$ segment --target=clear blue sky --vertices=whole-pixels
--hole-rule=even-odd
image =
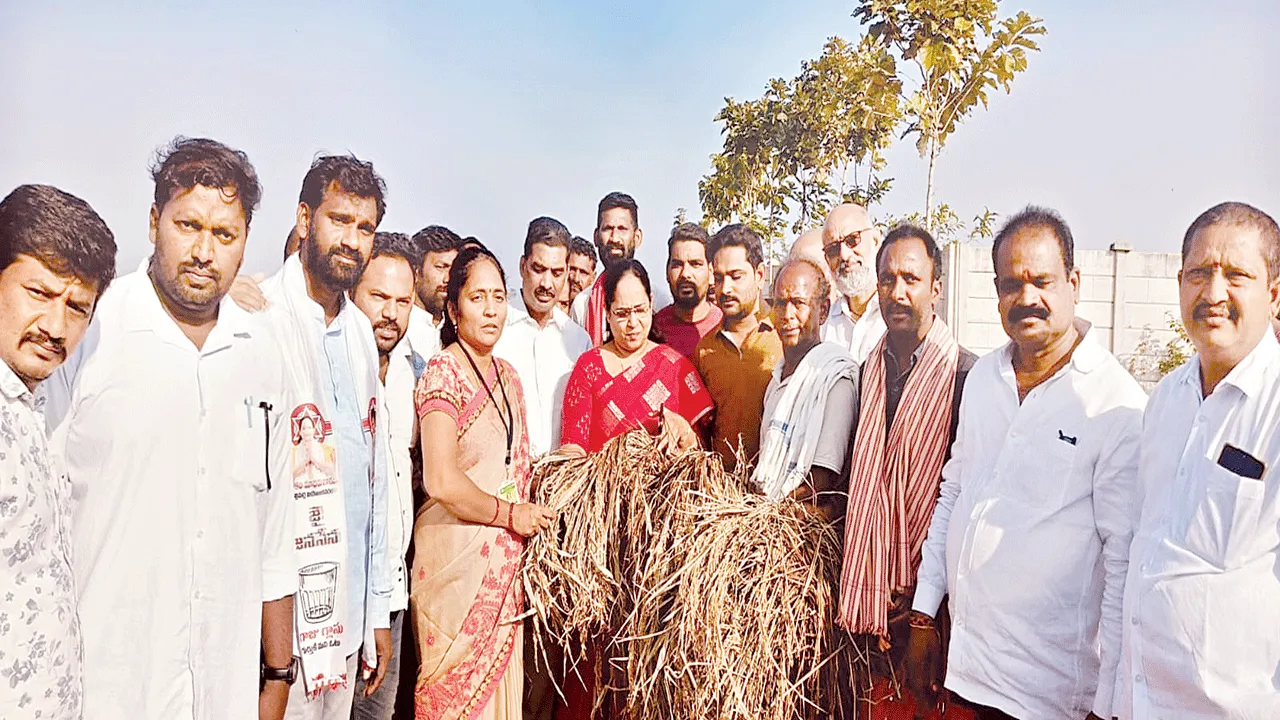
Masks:
[[[264,200],[252,227],[246,269],[273,270],[292,218],[301,178],[315,153],[351,151],[373,161],[390,186],[384,229],[409,231],[437,222],[478,237],[513,262],[528,220],[543,214],[561,218],[576,234],[589,235],[598,198],[616,188],[635,195],[649,239],[641,257],[654,269],[677,206],[698,217],[697,186],[721,140],[713,117],[726,97],[755,97],[770,77],[794,75],[830,35],[857,37],[852,0],[616,3],[314,2],[127,3],[122,2],[0,2],[0,193],[24,182],[52,183],[84,197],[103,215],[121,242],[121,269],[131,270],[146,251],[150,154],[175,134],[211,136],[248,152],[264,183]],[[1050,32],[1009,96],[999,95],[962,125],[939,159],[937,196],[969,218],[986,205],[1005,215],[1030,202],[1057,207],[1071,223],[1081,247],[1103,248],[1118,240],[1148,250],[1175,250],[1184,226],[1199,212],[1220,199],[1243,199],[1280,214],[1280,18],[1276,0],[1003,2],[1003,13],[1024,9],[1044,18]],[[889,155],[896,187],[878,213],[905,213],[923,206],[925,167],[908,140]]]

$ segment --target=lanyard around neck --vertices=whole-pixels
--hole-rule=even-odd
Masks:
[[[509,469],[511,463],[514,434],[514,419],[508,395],[505,388],[500,371],[495,370],[498,385],[501,392],[506,411],[506,417],[502,417],[502,411],[489,385],[484,378],[463,342],[459,341],[458,345],[495,408],[506,433],[506,448],[505,465]]]

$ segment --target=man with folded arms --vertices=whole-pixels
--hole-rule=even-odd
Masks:
[[[1271,217],[1248,204],[1229,202],[1210,208],[1193,222],[1184,236],[1179,284],[1182,319],[1197,354],[1158,384],[1147,408],[1141,441],[1140,484],[1141,512],[1131,550],[1124,602],[1124,640],[1113,714],[1125,720],[1226,718],[1260,720],[1280,717],[1280,477],[1280,347],[1270,323],[1280,304],[1280,229]]]
[[[905,671],[905,682],[926,711],[933,703],[940,642],[931,625],[945,595],[952,619],[944,686],[972,707],[980,719],[1079,720],[1091,712],[1110,718],[1115,668],[1119,653],[1121,606],[1134,511],[1139,437],[1145,394],[1087,322],[1074,317],[1080,284],[1070,229],[1055,212],[1031,206],[1012,217],[995,237],[992,251],[999,313],[1011,342],[976,361],[967,379],[957,433],[924,546],[915,591]]]

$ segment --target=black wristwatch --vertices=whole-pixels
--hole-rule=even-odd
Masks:
[[[298,669],[298,658],[294,657],[286,668],[276,668],[270,667],[263,661],[260,666],[260,692],[265,686],[265,682],[270,681],[282,681],[291,686],[296,682]]]

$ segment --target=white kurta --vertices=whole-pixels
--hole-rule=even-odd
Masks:
[[[440,333],[432,315],[426,310],[414,305],[411,309],[408,329],[406,331],[406,337],[414,349],[425,361],[441,349]]]
[[[1198,356],[1165,378],[1155,389],[1144,420],[1141,457],[1141,517],[1132,546],[1124,604],[1124,645],[1117,682],[1115,715],[1125,720],[1189,719],[1271,720],[1280,717],[1280,470],[1280,342],[1268,331],[1254,350],[1229,373],[1208,397],[1202,397]],[[1228,445],[1260,462],[1261,467],[1227,449]]]
[[[414,350],[407,335],[390,353],[384,389],[384,396],[388,414],[388,451],[387,534],[388,568],[391,583],[390,612],[407,610],[409,581],[406,558],[413,531],[414,519],[412,465],[411,450],[416,438],[418,425],[414,402],[416,378],[425,366],[425,359]]]
[[[296,579],[293,551],[292,500],[286,474],[289,440],[284,368],[268,325],[224,298],[218,323],[198,350],[166,314],[145,271],[116,280],[99,304],[93,326],[76,353],[49,382],[60,385],[66,407],[49,408],[53,448],[64,456],[75,500],[73,561],[85,647],[85,717],[97,720],[214,720],[256,717],[262,602],[293,595]]]
[[[841,297],[832,305],[830,313],[822,328],[821,337],[824,342],[832,342],[845,348],[861,366],[865,361],[886,331],[886,326],[878,304],[878,295],[873,295],[863,314],[855,322],[850,315],[845,298]]]
[[[1118,361],[1088,331],[1067,365],[1019,402],[1009,343],[978,360],[967,377],[953,454],[944,467],[940,495],[923,548],[913,608],[933,616],[947,594],[952,621],[945,685],[965,698],[1020,718],[1079,720],[1091,711],[1108,719],[1120,641],[1123,586],[1136,507],[1138,448],[1144,392]]]
[[[513,295],[509,304],[506,325],[493,354],[514,365],[524,390],[531,456],[536,457],[557,448],[560,442],[565,386],[579,356],[591,348],[590,339],[585,331],[558,308],[554,309],[551,321],[543,328],[528,314],[520,295]]]

